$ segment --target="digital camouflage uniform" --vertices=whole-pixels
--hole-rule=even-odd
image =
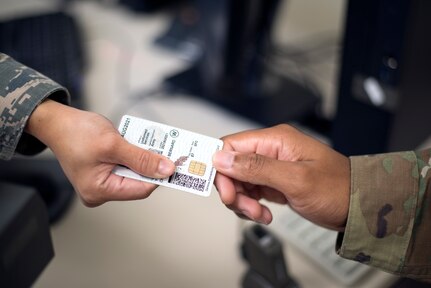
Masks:
[[[403,276],[431,280],[431,211],[429,206],[431,199],[431,149],[419,152],[403,152],[364,156],[351,157],[351,192],[349,213],[345,233],[339,235],[337,243],[337,252],[343,257],[355,260]]]
[[[35,154],[43,150],[45,147],[40,141],[23,131],[27,121],[30,115],[37,106],[47,97],[66,104],[69,102],[69,96],[67,90],[55,82],[43,75],[17,62],[8,56],[0,53],[0,160],[7,160],[11,158],[15,152],[27,155]]]

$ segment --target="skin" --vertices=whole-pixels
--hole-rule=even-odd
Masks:
[[[349,206],[350,184],[350,164],[349,159],[322,143],[304,134],[291,126],[283,124],[269,128],[243,132],[223,137],[224,145],[223,150],[216,153],[213,158],[213,163],[218,172],[216,176],[215,183],[223,203],[240,217],[268,225],[272,220],[271,211],[258,200],[265,199],[272,202],[288,205],[299,214],[317,224],[334,230],[343,231],[346,224]]]
[[[61,164],[62,168],[84,204],[89,207],[98,206],[108,201],[121,200],[134,200],[147,198],[157,186],[147,183],[118,176],[111,172],[117,164],[126,166],[138,173],[152,178],[165,178],[172,174],[175,169],[173,162],[162,156],[137,147],[124,140],[109,120],[98,114],[73,108],[51,100],[46,100],[37,107],[28,120],[26,128],[26,132],[36,137],[51,149]]]

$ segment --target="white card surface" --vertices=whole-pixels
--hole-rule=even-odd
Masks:
[[[152,183],[188,192],[202,196],[209,196],[210,194],[216,171],[212,165],[212,157],[215,152],[223,148],[223,143],[221,140],[203,135],[167,125],[131,116],[124,115],[119,126],[119,131],[124,138],[128,142],[140,147],[165,156],[175,163],[176,169],[173,175],[164,179],[155,179],[142,176],[123,166],[117,166],[113,172],[118,175]]]

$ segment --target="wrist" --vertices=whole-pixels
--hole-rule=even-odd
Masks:
[[[30,117],[24,130],[29,134],[35,137],[45,144],[45,145],[49,146],[50,138],[57,133],[56,132],[55,128],[59,121],[59,116],[64,114],[70,107],[55,101],[48,99],[39,104],[30,116]]]

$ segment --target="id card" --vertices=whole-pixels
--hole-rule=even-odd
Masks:
[[[118,175],[172,188],[188,192],[202,196],[209,196],[210,194],[216,171],[212,164],[212,157],[215,152],[222,149],[223,143],[221,140],[163,124],[127,115],[123,116],[119,127],[119,131],[124,139],[130,143],[140,147],[165,156],[175,163],[176,169],[173,175],[164,179],[154,179],[140,175],[125,167],[121,166],[117,166],[113,172]]]

